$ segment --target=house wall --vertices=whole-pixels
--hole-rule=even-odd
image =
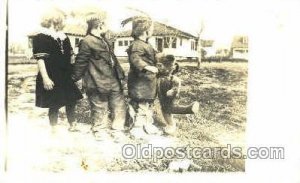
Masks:
[[[196,43],[197,42],[193,39],[179,38],[177,38],[176,43],[176,48],[164,48],[163,46],[163,53],[167,54],[171,54],[178,58],[188,58],[186,57],[198,58],[199,56],[198,51],[194,50],[192,50],[192,46],[191,45],[193,41],[195,45]],[[133,41],[133,38],[129,37],[125,37],[121,38],[117,38],[114,45],[114,50],[117,57],[126,57],[127,55],[126,50],[130,44],[126,45],[124,45],[124,41],[128,41],[128,43],[131,41]],[[148,42],[156,49],[157,49],[156,42],[156,38],[162,38],[164,37],[154,36],[150,38]],[[123,42],[122,46],[120,46],[119,41],[121,41]],[[180,44],[180,39],[182,39],[182,44]]]
[[[78,44],[81,39],[83,39],[83,36],[79,36],[69,35],[68,36],[70,40],[71,45],[75,54],[79,53],[78,52]],[[77,42],[76,40],[77,38]]]
[[[196,40],[192,39],[181,38],[177,38],[176,41],[176,48],[164,48],[163,52],[166,54],[171,54],[179,58],[185,58],[189,57],[193,58],[197,58],[199,57],[198,53],[199,52],[195,50],[196,46]],[[192,41],[194,45],[194,46],[193,50],[192,48]],[[179,39],[182,39],[182,44],[180,44],[181,40]]]
[[[248,61],[248,49],[246,48],[233,48],[232,51],[232,58],[235,59],[247,59]]]
[[[132,37],[124,37],[122,38],[118,38],[115,40],[114,47],[114,52],[117,57],[127,57],[127,53],[126,51],[128,48],[130,44],[133,39]],[[120,45],[120,42],[122,42],[122,45]],[[125,46],[126,41],[127,43]]]

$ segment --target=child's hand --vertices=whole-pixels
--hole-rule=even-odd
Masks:
[[[172,89],[171,89],[167,91],[166,95],[169,97],[171,97],[175,95],[176,94],[174,90]]]
[[[75,55],[73,55],[72,54],[70,63],[73,64],[75,63]]]
[[[44,88],[47,90],[52,90],[54,86],[54,82],[49,78],[47,78],[43,80]]]
[[[144,69],[153,73],[158,73],[158,68],[154,66],[146,66]]]
[[[120,80],[121,85],[122,89],[125,89],[127,84],[125,80],[121,79],[123,80]]]
[[[83,88],[83,84],[82,80],[79,80],[75,82],[75,84],[79,90],[82,90]]]

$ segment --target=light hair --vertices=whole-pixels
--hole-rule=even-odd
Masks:
[[[65,19],[66,15],[63,11],[57,8],[51,8],[50,10],[43,14],[40,24],[42,27],[49,28],[53,25],[54,27],[58,27],[62,29],[63,27],[63,23]]]

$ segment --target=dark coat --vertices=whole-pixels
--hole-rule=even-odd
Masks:
[[[158,91],[158,96],[161,106],[161,107],[163,110],[164,111],[169,111],[175,100],[178,96],[180,91],[181,83],[180,79],[177,77],[173,75],[168,75],[166,76],[162,76],[159,78]],[[172,90],[173,95],[169,96],[167,96],[167,92],[170,90]]]
[[[157,60],[156,62],[155,55],[156,53],[154,49],[150,44],[145,42],[141,40],[136,39],[129,47],[127,51],[129,58],[130,68],[128,76],[128,93],[130,98],[136,100],[152,100],[156,98],[157,88],[157,74],[151,72],[144,69],[147,66],[156,66]]]
[[[79,80],[82,76],[84,80],[84,86],[87,90],[96,89],[101,93],[109,93],[113,91],[120,91],[121,87],[120,80],[124,79],[124,73],[116,57],[113,53],[111,46],[105,38],[99,37],[90,34],[80,41],[79,49],[74,66],[73,73],[73,80]]]
[[[69,38],[62,40],[56,39],[49,35],[43,33],[39,33],[33,37],[33,53],[35,59],[42,59],[44,60],[47,73],[50,78],[54,83],[54,88],[51,90],[45,90],[43,85],[43,81],[40,71],[37,75],[36,84],[36,106],[46,108],[54,108],[64,106],[68,104],[75,103],[77,100],[83,98],[79,90],[71,78],[72,67],[71,62],[71,58],[72,50]]]

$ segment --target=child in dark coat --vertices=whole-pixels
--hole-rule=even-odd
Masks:
[[[154,134],[158,132],[158,130],[153,124],[153,103],[157,95],[157,76],[158,70],[156,66],[157,62],[155,56],[156,52],[152,46],[148,43],[148,39],[152,36],[153,28],[153,24],[151,19],[147,17],[133,17],[135,18],[128,19],[122,24],[126,24],[128,21],[132,21],[132,36],[134,39],[133,43],[130,45],[127,51],[129,59],[130,67],[128,78],[128,92],[130,100],[130,104],[129,107],[133,113],[133,117],[134,125],[131,134],[136,138],[142,138],[146,133],[150,134]]]
[[[86,37],[82,39],[79,45],[79,51],[76,57],[76,61],[74,65],[73,76],[74,81],[76,81],[83,77],[84,83],[84,87],[86,91],[91,108],[91,116],[93,125],[92,130],[97,141],[98,140],[105,140],[107,136],[107,121],[108,117],[112,117],[111,132],[117,141],[121,140],[125,138],[124,132],[124,128],[126,112],[126,106],[121,83],[124,78],[124,72],[113,52],[112,47],[104,35],[107,31],[106,22],[106,16],[102,14],[92,13],[87,21],[88,28]]]

